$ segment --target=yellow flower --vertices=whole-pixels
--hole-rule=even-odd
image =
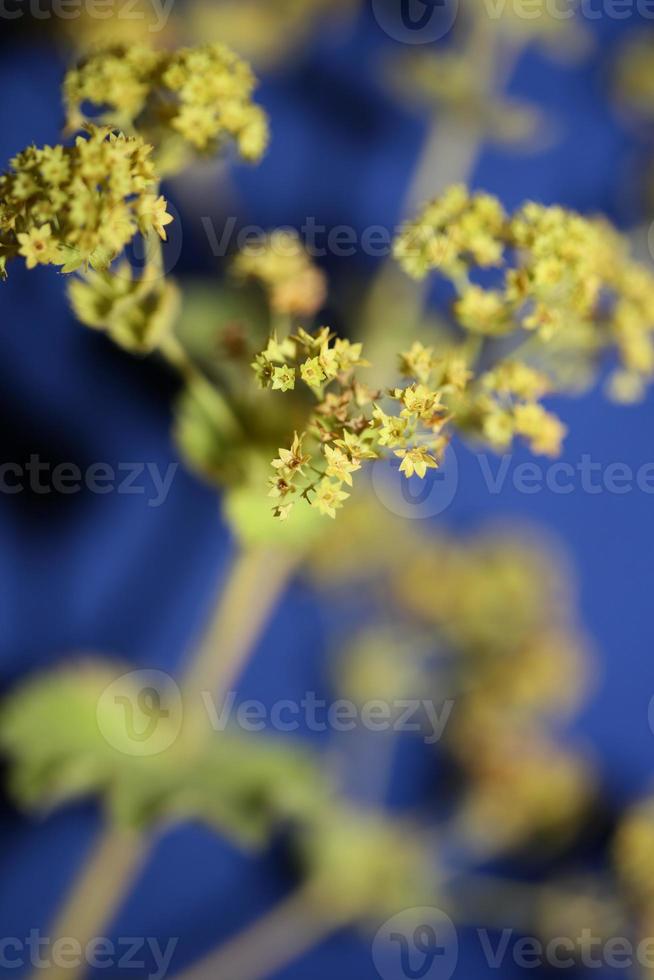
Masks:
[[[251,242],[239,252],[233,264],[233,273],[241,278],[257,280],[267,291],[272,309],[278,313],[294,317],[313,317],[325,302],[327,291],[327,286],[325,274],[313,264],[297,233],[290,230],[276,230]]]
[[[416,377],[421,383],[426,384],[429,380],[433,369],[434,351],[434,347],[425,347],[421,342],[414,342],[410,350],[400,355],[400,366],[402,374],[409,377]]]
[[[164,228],[174,221],[174,217],[167,212],[167,202],[163,196],[155,197],[155,195],[145,195],[139,203],[137,211],[140,220],[145,229],[152,227],[163,241],[167,241],[167,234]]]
[[[422,447],[415,447],[408,450],[396,450],[395,455],[403,460],[400,466],[400,471],[404,473],[407,479],[415,475],[424,480],[428,469],[434,469],[438,467],[438,462],[427,450]]]
[[[9,258],[18,254],[25,257],[29,268],[42,264],[62,265],[65,274],[88,264],[97,269],[106,269],[138,232],[141,209],[140,228],[145,233],[162,219],[163,197],[158,200],[152,192],[157,189],[157,179],[149,157],[150,149],[140,138],[128,138],[105,129],[89,127],[85,136],[77,139],[73,147],[31,147],[13,159],[11,172],[0,176],[0,240]],[[26,177],[31,190],[25,197]],[[157,206],[151,214],[153,201]]]
[[[405,441],[407,431],[409,427],[409,422],[407,418],[388,415],[380,408],[376,406],[373,412],[373,417],[380,427],[378,438],[379,445],[391,448],[403,444]]]
[[[346,373],[358,366],[368,366],[368,362],[362,359],[363,343],[352,343],[346,339],[336,339],[333,350],[338,364],[339,371]]]
[[[352,460],[376,459],[378,455],[362,437],[346,430],[344,430],[342,439],[336,440],[335,444],[345,450]]]
[[[441,393],[432,391],[423,384],[417,384],[404,389],[396,389],[395,397],[401,399],[405,407],[401,413],[402,417],[407,418],[416,417],[424,421],[431,421],[436,413],[443,410],[441,402]]]
[[[277,338],[277,334],[273,333],[263,354],[267,360],[280,364],[285,364],[287,360],[294,357],[296,353],[296,348],[294,343],[289,339],[285,339],[280,343]]]
[[[272,374],[272,389],[284,392],[295,389],[295,369],[284,364],[283,366],[274,368]]]
[[[315,496],[310,505],[315,508],[323,515],[335,519],[336,515],[336,510],[341,508],[344,501],[349,498],[349,494],[343,491],[340,483],[333,483],[327,477],[321,481],[316,490]]]
[[[361,469],[361,465],[359,461],[350,459],[346,454],[339,449],[325,446],[324,453],[328,464],[327,469],[327,475],[333,477],[338,480],[352,486],[353,482],[351,474]]]
[[[34,269],[37,265],[50,263],[56,252],[56,245],[53,240],[51,225],[47,224],[39,228],[33,228],[29,232],[18,234],[17,238],[20,246],[19,252],[26,260],[27,269]]]
[[[504,296],[498,291],[486,290],[473,285],[466,289],[462,296],[455,305],[455,312],[462,326],[469,331],[486,335],[496,335],[508,332],[515,327],[508,315]]]
[[[553,456],[560,456],[563,440],[567,433],[567,429],[557,417],[548,412],[539,404],[516,405],[514,416],[516,432],[529,440],[533,452],[544,455]]]
[[[300,367],[300,372],[302,380],[311,388],[316,389],[321,389],[323,382],[327,379],[319,357],[308,358]]]
[[[303,468],[311,459],[310,455],[304,453],[302,448],[303,436],[298,436],[296,431],[290,450],[280,448],[279,453],[279,458],[273,461],[272,466],[276,469],[287,472],[293,475],[303,475]]]

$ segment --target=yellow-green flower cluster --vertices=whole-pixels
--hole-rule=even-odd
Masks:
[[[439,646],[454,656],[453,696],[458,700],[447,735],[448,750],[466,774],[467,785],[462,814],[464,824],[476,846],[494,851],[544,834],[556,836],[573,828],[583,814],[594,789],[589,763],[576,749],[563,746],[553,729],[552,721],[576,708],[585,689],[587,652],[570,609],[571,585],[565,569],[552,552],[506,535],[484,535],[465,543],[440,537],[423,542],[406,542],[413,556],[411,562],[396,561],[393,591],[414,622],[416,616],[433,629]]]
[[[290,449],[282,449],[272,464],[276,474],[271,480],[270,496],[276,499],[275,515],[283,519],[287,518],[298,495],[323,514],[333,518],[349,495],[354,473],[361,469],[363,462],[385,454],[401,458],[400,470],[408,477],[415,475],[423,478],[428,470],[438,466],[447,444],[443,429],[449,415],[442,399],[449,378],[447,365],[441,365],[441,392],[417,381],[383,394],[360,383],[354,369],[367,364],[362,358],[362,345],[335,338],[328,327],[312,334],[302,330],[281,343],[273,336],[264,352],[258,356],[253,366],[261,386],[283,391],[293,390],[298,382],[309,389],[318,403],[309,415],[304,432],[295,436]],[[383,396],[395,410],[388,414],[380,405]],[[454,380],[462,383],[461,375]]]
[[[0,273],[4,274],[7,261],[21,255],[30,269],[40,265],[57,265],[67,273],[87,264],[98,269],[107,268],[139,232],[145,235],[155,231],[165,241],[165,228],[173,219],[167,212],[166,200],[158,194],[158,183],[150,158],[151,148],[138,137],[128,137],[105,129],[91,128],[86,135],[78,137],[72,147],[30,147],[11,161],[11,171],[0,177]]]
[[[552,387],[546,375],[519,361],[503,361],[495,368],[481,375],[467,405],[462,406],[461,424],[473,434],[479,436],[497,452],[509,449],[516,437],[523,437],[535,454],[556,457],[560,454],[567,429],[557,416],[545,409],[539,400],[552,391]]]
[[[115,46],[92,54],[77,68],[67,74],[64,85],[69,127],[75,132],[87,119],[84,107],[90,103],[97,111],[101,120],[126,129],[134,129],[154,144],[169,170],[178,169],[185,161],[178,144],[199,153],[211,153],[230,140],[234,141],[241,156],[248,161],[259,161],[268,143],[268,126],[265,112],[252,101],[256,80],[248,64],[222,44],[209,44],[195,48],[184,48],[172,53],[153,50],[145,46]]]
[[[399,369],[405,384],[385,391],[373,390],[359,381],[353,369],[367,364],[362,359],[362,345],[336,339],[326,327],[312,335],[303,330],[281,342],[274,336],[252,365],[261,387],[284,392],[307,387],[317,402],[302,431],[272,464],[276,471],[269,494],[278,501],[274,513],[286,520],[298,496],[331,518],[348,497],[353,477],[365,460],[387,457],[400,459],[399,470],[407,477],[425,478],[428,471],[439,467],[454,430],[482,441],[495,450],[506,450],[518,436],[524,438],[536,454],[558,455],[566,429],[557,417],[548,412],[538,401],[552,388],[546,375],[519,361],[501,360],[496,367],[475,376],[468,353],[463,347],[439,352],[418,342],[400,356]]]
[[[427,204],[417,219],[406,224],[395,243],[394,254],[407,273],[417,279],[424,279],[430,271],[437,269],[444,275],[455,280],[464,275],[471,265],[487,268],[499,266],[503,258],[507,219],[504,209],[496,198],[487,194],[470,194],[464,185],[454,185],[438,198]]]
[[[327,294],[327,286],[325,274],[315,266],[296,233],[289,230],[276,230],[254,242],[251,242],[242,249],[234,261],[233,270],[238,277],[254,280],[260,283],[266,291],[272,311],[283,316],[312,318],[324,304]]]
[[[416,220],[407,223],[395,243],[395,255],[409,275],[420,280],[433,270],[451,281],[458,295],[452,309],[455,323],[463,332],[489,339],[515,336],[523,341],[533,337],[524,357],[538,362],[547,358],[547,348],[551,341],[559,356],[567,354],[592,365],[604,350],[616,348],[623,365],[613,382],[613,393],[624,399],[636,398],[654,374],[654,275],[631,258],[625,240],[605,221],[588,219],[561,207],[528,203],[511,216],[506,215],[498,200],[486,194],[472,194],[458,184],[426,206]],[[557,446],[556,424],[531,408],[521,412],[517,431],[539,442],[538,430],[546,425],[545,452]],[[502,444],[501,419],[490,422],[492,440]]]

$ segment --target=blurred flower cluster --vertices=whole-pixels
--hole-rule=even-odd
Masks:
[[[268,140],[268,123],[263,110],[252,101],[255,79],[249,65],[224,45],[217,43],[171,53],[154,50],[142,44],[97,50],[66,76],[64,90],[69,129],[74,133],[88,121],[84,106],[94,106],[102,122],[125,131],[135,130],[157,149],[157,167],[161,177],[179,172],[189,164],[189,152],[212,154],[226,141],[233,139],[243,159],[256,162],[263,156]]]
[[[593,365],[607,348],[615,347],[623,364],[610,381],[613,396],[626,402],[641,397],[654,372],[654,325],[651,314],[654,297],[654,277],[649,268],[630,257],[627,242],[602,219],[592,220],[562,208],[529,203],[509,217],[497,199],[485,194],[470,195],[463,186],[456,186],[424,208],[418,218],[406,224],[394,251],[407,273],[419,280],[433,270],[449,280],[458,294],[453,310],[456,323],[466,332],[499,339],[522,330],[525,343],[520,349],[520,359],[537,365],[547,363],[547,346],[551,341],[559,359],[571,356],[577,364],[582,358]],[[523,364],[507,385],[538,389],[537,377],[523,373]],[[504,437],[497,440],[506,444],[510,437],[510,425],[507,421]],[[540,383],[557,387],[556,375]],[[499,434],[498,418],[492,418],[492,432]]]

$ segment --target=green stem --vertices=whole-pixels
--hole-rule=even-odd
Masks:
[[[182,684],[186,699],[197,704],[201,693],[208,690],[223,699],[237,681],[249,655],[254,650],[299,558],[267,549],[253,549],[237,556],[204,639],[190,663]],[[142,836],[119,829],[110,828],[102,832],[91,856],[82,870],[52,930],[52,938],[75,938],[83,948],[94,938],[103,937],[146,862],[156,838]],[[78,980],[84,975],[85,967],[53,967],[44,972],[50,980]],[[39,980],[45,970],[37,969],[31,980]]]
[[[327,938],[340,927],[348,923],[341,920],[331,919],[320,913],[319,908],[314,899],[312,887],[308,884],[296,890],[253,924],[197,964],[178,976],[177,980],[261,980],[274,975]]]

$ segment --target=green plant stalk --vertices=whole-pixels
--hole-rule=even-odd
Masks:
[[[406,278],[390,255],[381,263],[363,303],[358,318],[368,357],[381,373],[382,381],[392,384],[394,377],[398,338],[409,337],[422,318],[428,284],[421,285]],[[469,183],[481,149],[484,136],[484,125],[463,121],[451,112],[432,119],[403,203],[402,212],[405,216],[426,200],[431,199],[453,183]],[[522,50],[518,45],[508,49],[501,45],[492,25],[480,18],[475,24],[467,44],[466,59],[473,65],[485,91],[500,92],[508,83]]]
[[[236,556],[227,583],[219,597],[214,616],[204,639],[189,665],[182,685],[187,703],[191,702],[198,706],[202,690],[225,696],[237,681],[246,661],[258,642],[276,605],[297,565],[298,557],[263,548],[246,551]],[[110,828],[102,831],[52,928],[52,939],[70,938],[78,941],[83,949],[95,938],[103,937],[146,862],[157,838],[118,828]],[[38,969],[32,974],[34,980],[45,975],[52,980],[78,980],[85,974],[85,967],[53,967],[46,970]]]
[[[341,927],[348,924],[344,919],[330,918],[321,913],[314,898],[312,887],[310,883],[298,888],[245,930],[188,970],[178,975],[177,980],[206,980],[211,977],[217,980],[262,980],[273,975],[326,939]]]

